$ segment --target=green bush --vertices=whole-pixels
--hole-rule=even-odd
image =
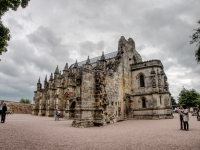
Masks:
[[[12,112],[13,111],[10,110],[6,111],[6,114],[12,114]]]
[[[20,100],[20,104],[21,103],[31,104],[31,100],[27,99],[25,99],[21,98]]]

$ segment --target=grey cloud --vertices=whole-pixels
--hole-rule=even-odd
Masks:
[[[29,13],[27,14],[22,16],[23,19],[27,21],[33,21],[33,18],[31,13]]]
[[[31,34],[27,36],[30,42],[31,43],[36,44],[41,47],[48,46],[48,47],[51,46],[49,47],[54,48],[61,42],[61,38],[55,36],[57,35],[52,31],[52,30],[47,27],[40,26],[36,31]]]
[[[104,41],[100,41],[96,43],[90,41],[86,41],[84,42],[83,42],[79,44],[80,48],[80,54],[82,55],[86,55],[84,56],[90,55],[91,57],[91,53],[93,55],[101,55],[101,52],[104,51],[105,46],[105,42]]]
[[[91,0],[77,1],[68,0],[57,2],[53,0],[46,1],[36,0],[30,2],[28,8],[13,13],[9,11],[4,18],[5,22],[9,22],[11,18],[9,28],[11,29],[13,38],[9,43],[9,53],[1,55],[0,72],[1,79],[0,84],[4,88],[0,90],[0,99],[5,98],[17,100],[21,97],[33,98],[33,92],[36,88],[36,82],[40,76],[42,81],[47,74],[49,78],[50,72],[54,72],[57,64],[62,71],[66,62],[70,63],[74,63],[77,58],[79,61],[87,59],[87,56],[93,57],[101,55],[102,50],[106,53],[116,51],[119,38],[123,35],[127,38],[132,37],[136,44],[136,49],[142,56],[143,60],[160,59],[164,65],[169,81],[171,94],[176,96],[181,89],[182,85],[180,78],[185,78],[192,79],[186,86],[197,88],[200,93],[198,76],[200,71],[194,59],[194,52],[196,49],[195,45],[189,45],[190,38],[189,37],[197,26],[198,14],[200,13],[199,6],[200,2],[195,0],[189,1],[185,0],[181,1],[161,1],[153,0],[149,1],[143,0],[137,0],[133,1],[129,0],[125,2],[120,0],[96,1]],[[24,29],[31,28],[27,35],[21,36],[15,33],[21,31],[20,26],[15,25],[18,23]],[[178,66],[177,71],[181,72],[187,70],[193,70],[182,75],[173,75],[174,66]],[[12,18],[18,18],[20,22]]]
[[[16,29],[14,30],[18,29],[23,30],[23,26],[17,22],[14,18],[9,18],[8,21],[8,23],[10,27]]]

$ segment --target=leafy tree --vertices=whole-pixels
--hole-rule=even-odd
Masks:
[[[200,106],[200,97],[196,100],[196,104]]]
[[[31,0],[0,0],[0,54],[1,56],[2,52],[6,52],[7,50],[8,43],[7,42],[9,41],[11,37],[9,29],[4,26],[1,20],[1,19],[5,12],[6,12],[10,9],[14,10],[15,11],[17,10],[20,5],[21,5],[22,8],[24,8],[29,4],[27,3]]]
[[[171,98],[172,105],[177,105],[176,101],[172,95]]]
[[[21,98],[20,100],[20,104],[21,103],[31,104],[31,100],[27,99],[25,99]]]
[[[189,107],[194,106],[198,105],[197,104],[197,101],[200,97],[200,95],[196,90],[192,89],[188,90],[184,88],[183,88],[180,93],[179,96],[179,100],[178,98],[179,104],[184,104]]]
[[[200,63],[200,26],[197,30],[196,28],[195,31],[191,37],[192,39],[190,42],[190,44],[196,43],[197,42],[198,49],[196,50],[195,55],[197,63]],[[200,24],[200,21],[196,22],[199,24]]]

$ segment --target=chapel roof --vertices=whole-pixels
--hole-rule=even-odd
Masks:
[[[105,60],[116,57],[118,52],[119,51],[114,51],[116,52],[112,52],[110,53],[104,54],[105,58]],[[101,60],[101,56],[103,55],[97,57],[91,58],[90,59],[90,64],[97,62],[99,60]],[[85,65],[87,60],[83,60],[85,61],[78,62],[78,67],[83,67],[81,66]],[[74,67],[74,65],[73,63],[70,67],[70,68],[73,67]]]

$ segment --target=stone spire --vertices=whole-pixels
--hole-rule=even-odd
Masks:
[[[89,65],[90,64],[90,60],[89,55],[86,62],[86,65]]]
[[[38,83],[40,83],[40,78],[39,76]]]
[[[77,68],[78,66],[77,59],[74,65],[74,68]]]
[[[104,52],[102,52],[101,61],[105,61],[105,57]]]
[[[54,74],[59,74],[58,64]]]
[[[37,85],[37,91],[41,90],[42,86],[42,84],[40,82],[40,77],[39,77]]]
[[[67,62],[64,68],[64,70],[68,70],[68,64]]]
[[[45,81],[46,83],[47,81],[47,76],[46,74]]]
[[[51,73],[49,81],[53,81],[53,74]]]
[[[124,36],[121,36],[119,40],[119,42],[122,42],[126,40]]]

